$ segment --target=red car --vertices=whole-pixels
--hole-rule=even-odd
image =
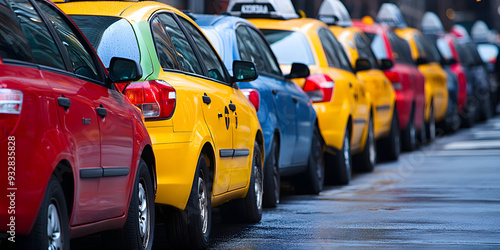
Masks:
[[[140,68],[134,61],[118,58],[112,58],[109,74],[86,39],[69,18],[50,2],[43,0],[9,0],[0,2],[0,148],[3,169],[0,173],[0,249],[20,248],[27,249],[69,249],[69,239],[105,230],[113,230],[106,239],[116,239],[114,243],[128,248],[141,249],[151,247],[154,233],[154,203],[156,187],[155,161],[149,136],[144,126],[141,114],[116,87],[117,83],[137,80],[142,74]]]
[[[411,57],[411,52],[408,43],[396,35],[389,26],[374,23],[369,24],[359,21],[353,21],[353,25],[363,30],[370,39],[372,49],[377,58],[383,63],[382,68],[387,77],[390,79],[396,92],[396,105],[398,113],[399,125],[402,131],[402,143],[403,149],[411,151],[417,148],[417,132],[419,132],[421,141],[425,141],[425,121],[424,117],[425,99],[425,87],[424,76],[419,71]],[[386,58],[392,62],[387,63],[387,60],[381,60]]]

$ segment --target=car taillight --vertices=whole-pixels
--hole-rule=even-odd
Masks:
[[[303,90],[307,93],[310,98],[312,102],[316,103],[317,102],[328,102],[332,99],[335,84],[333,80],[329,76],[325,75],[311,75],[306,78],[306,82],[305,82]]]
[[[18,121],[19,116],[21,112],[23,100],[23,95],[22,91],[9,89],[0,89],[0,125],[1,123],[0,132],[0,140],[5,139],[12,131],[16,125]]]
[[[402,85],[400,81],[400,76],[398,72],[390,71],[386,71],[385,74],[389,80],[390,80],[392,84],[394,89],[396,90],[400,90],[402,89]]]
[[[252,103],[256,110],[257,111],[259,110],[260,104],[260,96],[258,91],[254,89],[241,89],[242,92],[248,100]]]
[[[154,81],[137,82],[129,85],[125,91],[125,96],[136,106],[141,110],[145,119],[158,118],[169,119],[174,112],[176,104],[176,92],[174,88],[166,82],[159,80]]]
[[[458,80],[459,86],[466,86],[467,82],[466,75],[462,72],[461,71],[458,75]]]

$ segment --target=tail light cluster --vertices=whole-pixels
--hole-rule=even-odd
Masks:
[[[166,82],[159,80],[153,81],[137,82],[129,85],[125,91],[125,96],[136,106],[141,110],[145,119],[157,118],[166,119],[170,118],[174,114],[176,103],[176,92],[174,88]]]
[[[0,89],[0,125],[1,123],[0,132],[0,140],[5,139],[12,131],[16,125],[18,121],[19,116],[21,112],[23,100],[23,95],[22,91],[9,89]]]
[[[385,71],[385,73],[387,77],[392,83],[394,89],[397,90],[401,90],[402,88],[402,84],[400,79],[400,75],[398,72],[392,71]]]
[[[320,102],[329,102],[332,98],[335,84],[333,80],[329,76],[321,74],[316,75],[310,75],[306,80],[303,90],[307,93],[311,100],[311,101],[315,103]]]
[[[260,96],[258,91],[254,89],[241,89],[241,90],[245,96],[252,104],[255,108],[257,112],[258,111],[260,106]]]

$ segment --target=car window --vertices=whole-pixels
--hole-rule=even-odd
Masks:
[[[388,31],[388,37],[393,51],[393,55],[394,59],[398,62],[409,64],[414,64],[414,63],[411,56],[411,51],[409,45],[407,41],[399,37],[394,33],[392,31]]]
[[[385,43],[383,37],[377,34],[373,33],[366,33],[367,36],[370,41],[370,46],[375,56],[378,60],[386,59],[389,57],[388,56]]]
[[[295,62],[299,63],[303,63],[307,65],[314,65],[315,63],[312,51],[306,38],[302,33],[294,31],[280,30],[267,30],[263,29],[265,30],[261,30],[271,45],[271,49],[272,49],[277,58],[279,63],[285,65],[290,65]],[[290,53],[291,50],[294,53]]]
[[[414,39],[418,53],[419,57],[424,58],[425,58],[428,60],[432,60],[431,56],[432,55],[428,54],[428,50],[426,50],[424,42],[420,36],[416,34],[414,35]]]
[[[181,69],[177,62],[177,58],[175,49],[170,37],[158,17],[155,17],[151,22],[151,28],[156,51],[159,62],[163,70],[174,69]]]
[[[217,53],[202,33],[191,23],[185,19],[179,16],[180,23],[181,22],[193,39],[195,43],[199,50],[199,52],[206,67],[210,78],[212,78],[224,82],[228,82],[224,66],[221,62]]]
[[[0,0],[0,59],[10,59],[31,62],[33,61],[28,40],[23,33],[22,29],[16,18],[16,17],[10,9],[9,4],[2,0]],[[12,6],[15,10],[20,8],[16,5],[20,5],[19,2],[14,1]],[[23,20],[23,18],[19,17],[21,22],[27,20]]]
[[[184,71],[201,75],[204,75],[201,65],[193,49],[186,36],[179,25],[171,14],[162,13],[158,15],[160,21],[171,40],[176,52],[176,55],[180,65]]]
[[[437,48],[434,41],[430,38],[424,38],[423,41],[425,51],[428,56],[428,60],[432,62],[441,62],[441,58],[442,56],[438,49]]]
[[[335,37],[328,29],[324,28],[319,28],[318,33],[319,37],[327,58],[328,63],[330,67],[334,67],[346,70],[352,70],[351,66],[343,47],[342,46]]]
[[[439,51],[444,58],[448,59],[452,59],[453,57],[453,55],[451,50],[448,44],[444,38],[439,38],[436,40],[436,44]]]
[[[259,72],[268,72],[266,64],[261,53],[260,52],[256,43],[252,38],[245,25],[240,25],[236,30],[237,41],[238,45],[238,50],[240,51],[240,55],[243,60],[250,61],[254,62]],[[243,53],[246,49],[247,53]]]
[[[118,57],[130,59],[140,63],[140,51],[134,31],[130,23],[126,20],[120,17],[104,16],[94,16],[72,15],[71,18],[84,34],[96,51],[106,68],[109,68],[110,61],[112,57]]]
[[[85,48],[84,44],[76,34],[64,17],[60,13],[55,11],[48,3],[41,1],[37,1],[39,4],[42,11],[46,13],[49,20],[52,24],[63,45],[67,52],[72,64],[72,71],[77,75],[87,77],[96,80],[102,80],[97,72],[97,68],[90,52]]]
[[[483,61],[489,63],[493,63],[496,59],[499,53],[499,47],[495,46],[497,45],[489,44],[477,44],[477,49],[480,56]]]
[[[357,47],[358,55],[359,53],[359,58],[367,59],[370,63],[371,67],[373,68],[377,67],[378,63],[377,60],[374,55],[368,41],[367,40],[363,35],[359,34],[355,34],[354,39],[355,46]]]
[[[273,53],[265,39],[263,38],[261,34],[254,29],[247,26],[247,29],[255,40],[257,44],[264,56],[263,60],[265,60],[268,66],[270,71],[269,73],[280,76],[282,76],[282,73],[278,63]]]

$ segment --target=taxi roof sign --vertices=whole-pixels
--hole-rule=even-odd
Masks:
[[[437,15],[435,13],[431,12],[426,12],[423,17],[421,23],[421,27],[423,34],[428,35],[440,35],[445,34],[445,30],[443,25],[441,21]]]
[[[292,3],[290,0],[230,0],[228,5],[227,12],[234,16],[239,16],[249,18],[268,18],[291,19],[295,19],[300,17],[296,12]]]
[[[352,26],[352,23],[350,15],[348,11],[342,2],[338,0],[324,0],[319,8],[318,19],[329,25],[336,25],[344,27]]]
[[[376,18],[377,23],[378,22],[383,23],[395,28],[404,28],[408,27],[407,23],[399,7],[392,3],[383,3],[380,8]]]
[[[490,34],[491,32],[488,26],[484,21],[478,20],[472,26],[470,34],[473,40],[477,42],[488,42],[489,40]]]

